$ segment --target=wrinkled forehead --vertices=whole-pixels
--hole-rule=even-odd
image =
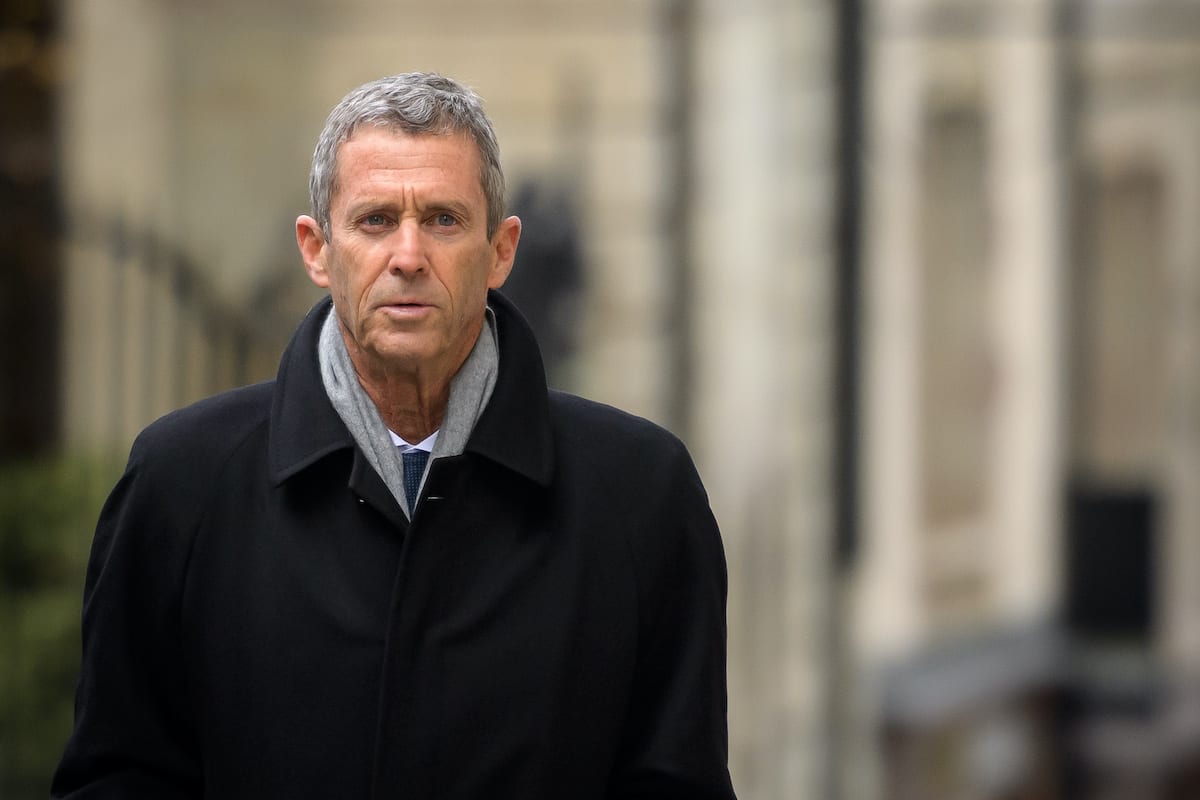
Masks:
[[[330,196],[330,210],[360,203],[365,198],[391,196],[396,192],[418,191],[418,196],[443,200],[451,198],[468,208],[477,205],[486,210],[487,200],[481,173],[478,149],[469,135],[457,133],[438,134],[418,133],[375,127],[359,131],[340,145],[335,179]]]
[[[482,155],[477,144],[468,131],[448,125],[431,131],[412,131],[401,123],[384,121],[378,122],[365,121],[355,126],[337,146],[334,156],[334,166],[331,185],[331,201],[336,194],[342,179],[356,158],[358,148],[347,147],[353,143],[360,143],[365,139],[381,136],[401,140],[409,140],[419,145],[424,142],[429,144],[430,149],[441,150],[447,143],[460,149],[460,158],[468,161],[480,174],[480,190],[484,190],[482,178]]]

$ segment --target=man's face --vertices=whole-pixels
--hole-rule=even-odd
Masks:
[[[480,158],[476,145],[466,134],[412,135],[376,127],[363,127],[339,148],[336,188],[330,204],[330,237],[326,241],[317,222],[306,216],[297,220],[297,237],[311,280],[331,293],[355,367],[418,376],[447,377],[455,373],[472,348],[482,326],[487,289],[501,287],[511,268],[521,222],[513,216],[503,221],[489,241],[487,234],[487,203],[480,181]]]

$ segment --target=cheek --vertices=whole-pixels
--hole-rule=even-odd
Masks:
[[[336,271],[332,274],[331,289],[344,303],[348,303],[352,306],[357,306],[363,301],[369,287],[363,283],[363,277],[360,270],[348,269],[345,263],[338,263]]]
[[[330,291],[336,301],[345,307],[348,294],[345,276],[341,271],[331,274]]]
[[[484,293],[489,288],[495,288],[494,281],[495,272],[492,268],[492,262],[490,249],[478,254],[473,261],[470,280],[473,288]]]

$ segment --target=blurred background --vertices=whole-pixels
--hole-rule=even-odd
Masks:
[[[730,571],[729,622],[731,768],[742,800],[1179,800],[1200,794],[1200,2],[1172,0],[444,0],[436,4],[341,0],[5,0],[0,5],[0,799],[42,798],[70,725],[82,576],[96,513],[138,429],[165,411],[233,385],[272,377],[282,345],[315,297],[294,247],[293,219],[306,210],[308,159],[327,110],[355,84],[415,68],[445,71],[480,91],[497,126],[514,209],[526,224],[510,292],[540,331],[553,384],[638,412],[678,432],[695,454],[724,534]]]

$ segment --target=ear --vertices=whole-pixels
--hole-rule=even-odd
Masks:
[[[311,281],[320,288],[329,288],[330,280],[326,265],[326,243],[324,234],[319,223],[311,217],[306,215],[300,215],[296,221],[296,232],[298,248],[305,264],[306,271]]]
[[[502,221],[492,237],[491,245],[493,256],[493,261],[488,280],[488,288],[496,289],[502,286],[511,272],[522,228],[521,220],[515,216],[510,216]]]

